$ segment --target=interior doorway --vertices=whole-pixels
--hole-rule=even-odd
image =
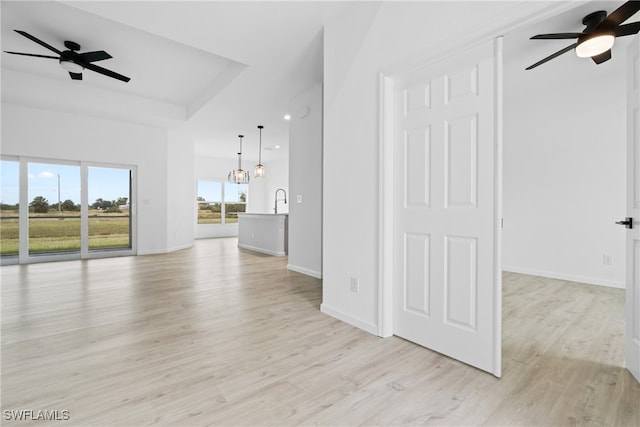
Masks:
[[[547,77],[549,95],[556,95],[557,89],[566,88],[576,96],[570,99],[578,103],[578,108],[565,110],[576,113],[575,118],[581,120],[567,131],[554,133],[554,126],[545,125],[543,120],[538,120],[540,115],[536,109],[528,106],[527,119],[542,130],[550,131],[552,137],[558,137],[561,143],[570,144],[566,152],[568,159],[561,160],[558,146],[551,146],[544,151],[535,141],[531,146],[547,155],[547,161],[540,163],[546,167],[555,161],[561,166],[565,165],[565,169],[559,169],[569,178],[572,185],[568,191],[559,191],[558,179],[536,185],[539,189],[557,197],[556,202],[564,195],[572,204],[577,200],[586,200],[591,205],[596,204],[598,208],[577,206],[581,213],[577,215],[572,211],[565,211],[556,203],[548,203],[541,207],[549,211],[545,218],[549,221],[548,228],[560,224],[560,230],[555,233],[556,238],[565,237],[572,226],[583,232],[570,241],[577,250],[558,244],[559,239],[546,239],[547,253],[565,253],[572,258],[578,266],[585,262],[584,258],[588,256],[594,257],[584,265],[592,266],[596,272],[595,263],[601,269],[621,264],[623,270],[625,254],[623,240],[619,238],[616,245],[614,236],[610,248],[605,249],[610,252],[618,251],[619,256],[608,252],[602,253],[602,248],[597,249],[597,255],[587,247],[588,240],[592,238],[593,224],[584,221],[592,219],[583,214],[588,208],[604,218],[598,221],[606,224],[604,234],[609,237],[617,235],[621,237],[621,231],[614,223],[625,210],[624,197],[618,197],[619,203],[609,203],[600,196],[596,201],[594,189],[606,196],[616,196],[610,190],[614,186],[620,184],[622,195],[626,186],[624,166],[626,131],[624,122],[616,129],[620,131],[620,137],[615,137],[620,144],[617,150],[613,150],[603,142],[609,138],[589,132],[589,126],[602,121],[602,114],[598,112],[598,104],[594,102],[594,93],[598,90],[604,91],[610,96],[620,95],[619,109],[607,112],[625,117],[626,110],[624,93],[626,83],[624,67],[617,78],[605,75],[603,70],[608,70],[608,64],[585,64],[594,68],[598,78],[608,83],[617,84],[621,90],[612,92],[601,86],[593,91],[592,82],[588,75],[572,72],[571,70],[579,69],[584,63],[576,63],[575,66],[569,67],[565,65],[559,72]],[[382,261],[386,257],[393,257],[393,253],[389,249],[394,238],[393,234],[384,224],[384,218],[394,216],[385,207],[385,201],[390,204],[390,195],[394,193],[388,181],[381,184],[383,218],[381,228],[381,247],[380,256]],[[575,274],[564,274],[558,279],[586,283],[593,283],[607,286],[624,287],[624,279],[615,279],[615,275],[608,279],[593,273],[585,274]],[[394,310],[384,303],[390,296],[390,290],[383,285],[393,281],[393,268],[383,265],[380,272],[382,284],[379,297],[381,302],[380,319],[390,318]],[[596,176],[596,183],[592,185],[590,181],[568,169],[576,164],[588,172],[587,177],[593,176],[595,171],[599,171],[609,179],[616,178],[612,175],[619,174],[617,183],[614,179],[614,184],[603,184],[605,180]],[[506,96],[526,97],[525,92],[531,89],[531,85],[522,84],[518,92],[510,92],[506,88]],[[380,324],[379,334],[384,337],[393,334],[393,328],[382,320]],[[381,90],[383,101],[391,96],[385,80],[387,76],[381,76]],[[382,140],[392,138],[392,132],[384,122],[382,126],[383,133]],[[534,170],[533,177],[548,177],[548,171],[539,167]],[[387,145],[381,146],[381,158],[392,157],[393,153],[389,153]],[[558,74],[567,76],[565,87],[557,84]],[[518,225],[526,227],[532,224],[525,214]],[[524,190],[519,193],[525,202],[531,203],[531,199]],[[551,105],[557,107],[552,100],[547,99],[540,108],[544,109]],[[545,275],[553,277],[551,270],[538,270],[538,275]],[[558,142],[558,139],[547,137],[537,137],[547,142]],[[585,85],[590,90],[582,91],[575,89],[579,83]],[[611,162],[610,173],[602,165],[603,161]],[[586,130],[586,137],[576,134],[574,129]],[[553,118],[560,120],[562,113],[552,112]],[[539,95],[534,88],[529,94],[532,97]],[[527,166],[536,165],[526,156]],[[626,51],[622,48],[618,55],[624,56]],[[384,161],[381,161],[381,169],[386,171]],[[390,111],[383,111],[382,116],[388,115]],[[603,205],[614,210],[608,212]],[[534,271],[521,271],[530,274]],[[530,63],[522,67],[523,71]],[[588,152],[587,148],[591,148],[593,152]],[[585,101],[584,96],[591,97]],[[558,256],[550,258],[558,260]],[[595,113],[596,117],[588,116]],[[510,120],[505,116],[505,122]],[[509,222],[509,216],[504,219]],[[521,30],[528,30],[522,26]],[[582,223],[575,219],[582,219]],[[581,144],[590,144],[589,147]],[[563,224],[567,229],[562,229]],[[598,153],[598,149],[604,150]]]

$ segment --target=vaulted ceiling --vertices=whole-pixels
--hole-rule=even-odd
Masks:
[[[263,124],[264,161],[270,161],[288,150],[288,123],[283,119],[289,100],[323,78],[322,46],[322,25],[354,3],[338,1],[247,2],[243,1],[88,1],[84,2],[24,1],[1,1],[1,49],[49,55],[47,49],[12,31],[23,30],[60,49],[66,39],[81,44],[81,51],[107,50],[114,58],[100,62],[102,66],[132,78],[127,84],[85,70],[83,82],[73,81],[55,60],[2,54],[2,101],[164,126],[174,126],[186,131],[194,138],[197,154],[234,158],[239,133],[246,135],[244,149],[247,159],[257,159],[257,125]],[[574,8],[556,16],[544,17],[505,35],[505,71],[508,95],[556,84],[569,84],[572,80],[593,78],[606,73],[622,72],[625,40],[616,41],[612,61],[598,66],[568,53],[531,71],[523,71],[526,66],[571,43],[566,41],[533,41],[528,38],[536,33],[582,31],[581,18],[588,13],[601,8],[611,13],[622,1],[599,1],[590,3],[576,2]]]
[[[132,78],[126,83],[84,70],[82,82],[72,81],[55,60],[2,54],[3,83],[2,90],[3,101],[157,125],[184,128],[195,140],[197,153],[220,157],[235,157],[239,132],[246,135],[244,150],[248,158],[257,158],[258,124],[264,125],[263,140],[265,162],[288,149],[288,124],[283,118],[291,98],[322,80],[322,27],[328,19],[349,5],[343,2],[190,2],[176,1],[106,2],[1,1],[1,49],[47,55],[53,53],[12,30],[23,30],[62,50],[64,41],[71,40],[81,44],[82,51],[105,50],[114,57],[98,64]]]

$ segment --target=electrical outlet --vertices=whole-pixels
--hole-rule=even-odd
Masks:
[[[359,291],[359,279],[355,277],[351,277],[350,282],[350,288],[351,292],[358,293]]]
[[[612,255],[607,254],[603,254],[603,264],[606,265],[613,265],[613,259]]]

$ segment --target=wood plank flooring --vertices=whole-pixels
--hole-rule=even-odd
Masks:
[[[236,249],[236,239],[197,240],[195,247],[172,254],[1,267],[2,308],[2,425],[48,425],[40,421],[7,420],[7,410],[69,410],[69,421],[52,421],[49,425],[167,426],[306,425],[539,425],[640,426],[640,386],[624,368],[624,291],[515,274],[504,273],[503,377],[499,379],[398,338],[380,339],[319,312],[322,281],[285,270],[287,260]]]

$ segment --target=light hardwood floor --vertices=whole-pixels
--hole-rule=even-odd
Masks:
[[[236,425],[539,425],[640,426],[640,386],[623,367],[624,291],[508,273],[504,273],[503,377],[499,379],[398,338],[381,339],[320,313],[321,281],[286,270],[286,260],[236,249],[236,239],[198,240],[195,247],[172,254],[2,267],[2,410],[68,410],[71,418],[51,425],[165,426]],[[6,420],[3,412],[3,426],[30,424]]]

